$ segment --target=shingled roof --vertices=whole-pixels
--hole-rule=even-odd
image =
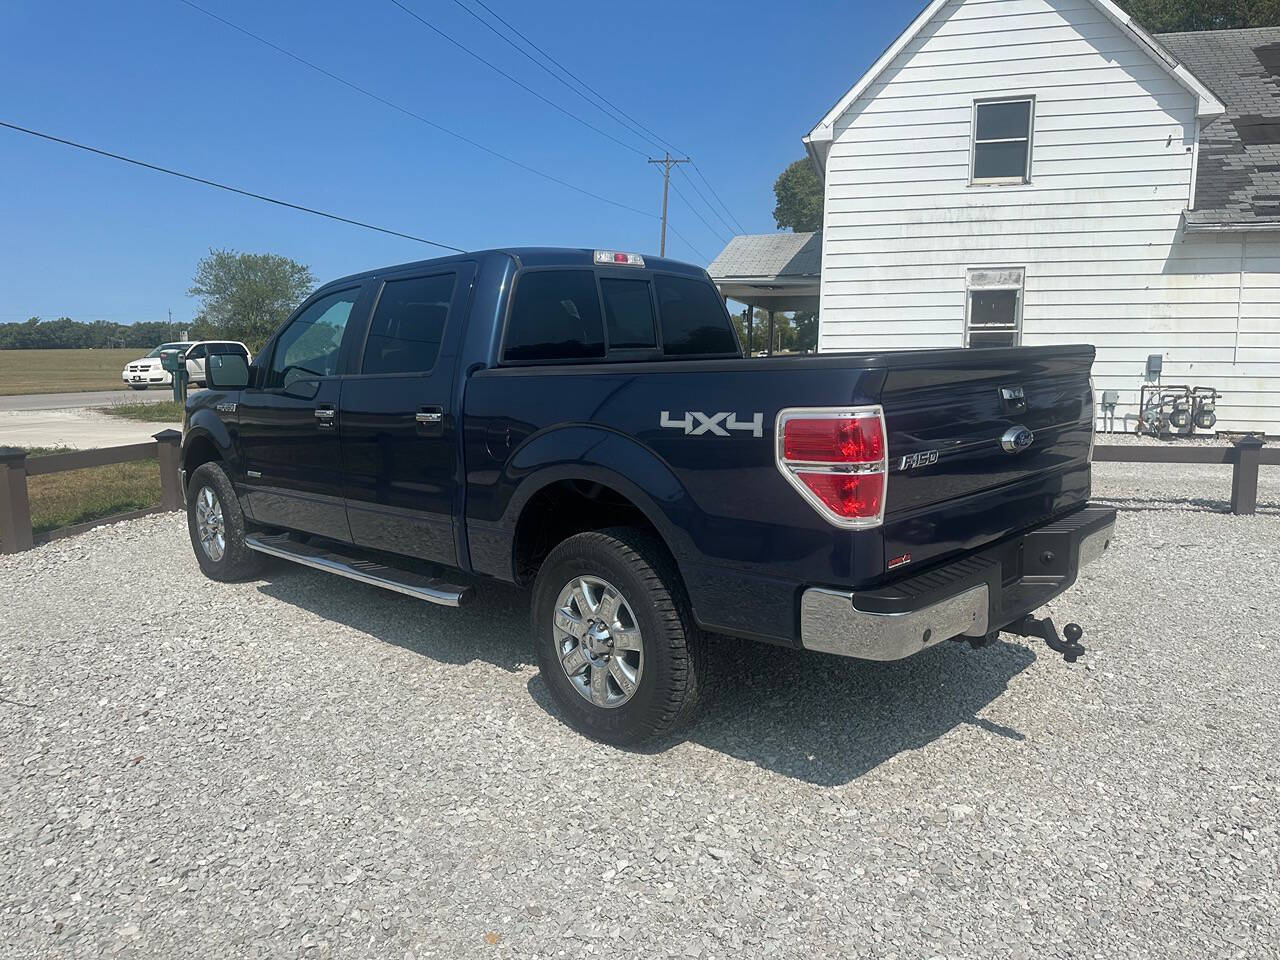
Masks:
[[[1163,34],[1155,38],[1225,104],[1227,112],[1207,123],[1202,130],[1194,210],[1187,212],[1188,229],[1280,228],[1280,26],[1253,29]]]
[[[708,271],[714,279],[738,278],[775,279],[815,277],[821,273],[821,233],[798,232],[735,236],[709,266]]]

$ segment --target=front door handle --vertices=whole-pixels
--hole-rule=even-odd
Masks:
[[[415,413],[415,419],[419,432],[423,434],[437,436],[443,434],[443,409],[438,406],[423,406]]]
[[[332,404],[323,404],[314,409],[314,415],[317,421],[317,427],[323,429],[333,427],[336,415],[336,411]]]

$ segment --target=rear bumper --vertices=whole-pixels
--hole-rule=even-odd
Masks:
[[[1117,515],[1113,508],[1087,507],[1067,517],[1038,527],[940,567],[876,590],[851,592],[819,588],[807,588],[801,598],[801,644],[807,649],[863,659],[884,661],[902,659],[940,642],[961,636],[981,637],[1011,624],[1071,587],[1081,568],[1099,557],[1109,547]]]

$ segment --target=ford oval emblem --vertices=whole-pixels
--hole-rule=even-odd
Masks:
[[[1001,438],[1001,445],[1004,451],[1009,454],[1018,454],[1030,448],[1034,441],[1034,433],[1025,426],[1018,425],[1011,428],[1005,432]]]

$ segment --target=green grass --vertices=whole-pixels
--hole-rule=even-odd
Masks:
[[[115,515],[157,506],[161,500],[161,485],[158,459],[145,460],[29,477],[27,482],[34,534],[39,535],[50,531]],[[31,448],[27,450],[30,457],[67,452],[67,449]]]
[[[139,348],[123,349],[9,350],[0,350],[0,395],[10,395],[127,389],[121,378],[121,372],[128,363],[145,355],[149,351]]]
[[[182,403],[169,400],[158,402],[116,402],[109,406],[100,408],[101,412],[111,416],[132,420],[153,423],[180,423],[184,416],[184,407]]]

